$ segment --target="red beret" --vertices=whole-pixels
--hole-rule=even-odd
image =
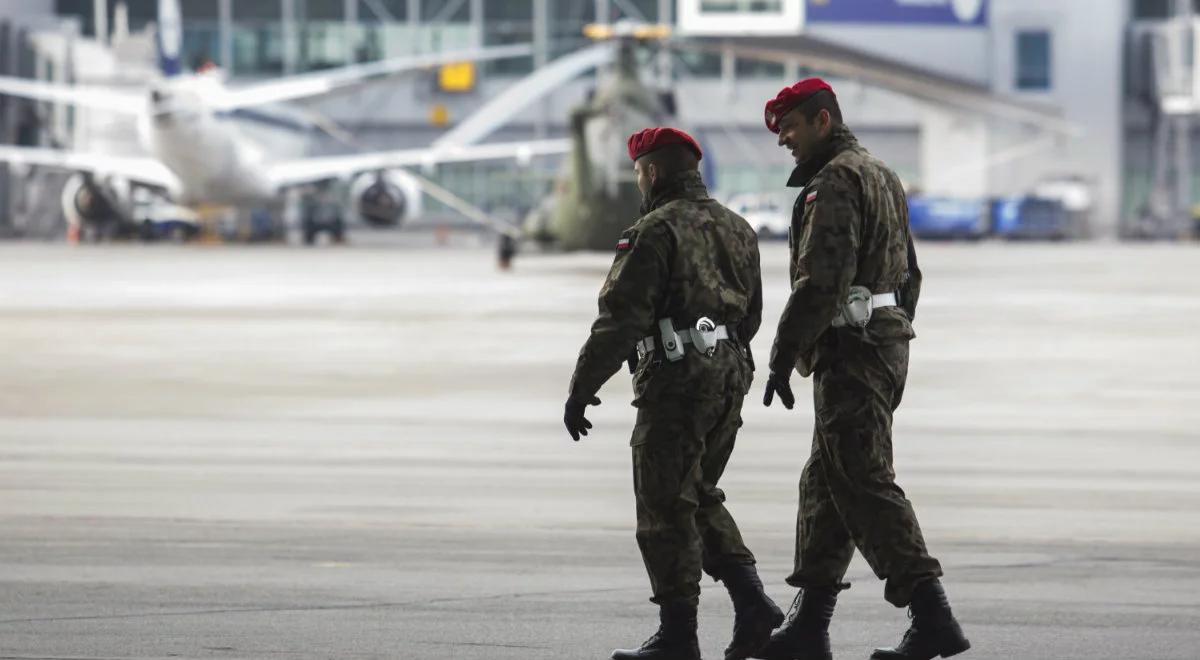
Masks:
[[[765,109],[765,119],[767,128],[774,133],[779,133],[779,119],[790,111],[806,101],[817,92],[824,90],[834,93],[832,87],[822,79],[813,77],[802,80],[791,86],[783,88],[774,99],[767,101]]]
[[[698,159],[702,159],[702,151],[696,140],[683,131],[669,127],[657,127],[655,128],[648,128],[631,135],[627,141],[628,154],[631,160],[635,161],[642,156],[663,147],[675,144],[681,144],[688,147],[694,152]]]

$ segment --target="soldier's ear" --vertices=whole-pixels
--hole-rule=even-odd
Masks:
[[[823,137],[831,131],[833,123],[832,116],[828,109],[822,108],[817,115],[817,127]]]

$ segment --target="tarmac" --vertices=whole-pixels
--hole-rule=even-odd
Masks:
[[[488,248],[409,245],[389,248],[104,247],[18,244],[0,246],[0,659],[193,658],[600,659],[649,637],[657,621],[636,544],[628,440],[633,418],[627,374],[619,374],[602,391],[592,436],[573,444],[561,426],[561,408],[577,351],[586,335],[610,255],[527,255],[501,274]],[[897,477],[914,503],[931,550],[946,568],[945,585],[974,648],[961,658],[1196,660],[1200,655],[1200,297],[1195,245],[920,244],[925,279],[907,392],[894,424]],[[761,378],[746,403],[743,433],[722,485],[772,595],[786,607],[798,476],[810,450],[810,382],[796,377],[797,410],[761,407]],[[832,629],[836,658],[867,658],[873,645],[897,642],[908,620],[882,599],[882,585],[856,557]],[[731,628],[731,609],[721,584],[704,581],[699,633],[705,658],[720,658]],[[766,357],[786,292],[786,246],[771,244],[763,252],[767,310],[755,353]]]

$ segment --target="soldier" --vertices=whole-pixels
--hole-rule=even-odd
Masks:
[[[904,390],[920,279],[908,225],[906,197],[896,174],[862,147],[843,121],[834,90],[821,79],[809,78],[783,90],[766,105],[766,124],[797,162],[787,186],[803,188],[794,206],[790,239],[792,292],[781,317],[772,352],[764,405],[770,405],[775,394],[789,410],[795,404],[789,381],[793,368],[814,379],[815,429],[811,454],[800,479],[794,571],[786,582],[801,589],[785,622],[757,657],[773,660],[827,660],[831,657],[828,628],[839,590],[850,586],[842,581],[856,547],[880,579],[886,580],[884,598],[897,607],[909,606],[913,622],[897,648],[875,650],[872,659],[923,660],[960,653],[971,646],[953,616],[939,579],[943,572],[938,561],[928,554],[912,505],[896,482],[892,463],[891,422]]]
[[[762,291],[756,233],[744,220],[709,197],[698,171],[701,148],[687,133],[671,128],[650,128],[629,137],[628,150],[643,198],[641,218],[618,239],[614,262],[599,295],[599,314],[579,355],[565,408],[564,423],[575,441],[592,426],[584,416],[586,405],[599,405],[596,393],[626,359],[635,360],[634,387],[637,418],[631,441],[637,524],[636,536],[660,614],[660,629],[638,649],[613,651],[615,660],[699,660],[696,617],[702,570],[726,585],[735,607],[734,633],[725,656],[729,660],[745,658],[764,645],[784,614],[763,592],[752,553],[747,548],[717,486],[733,449],[743,400],[752,381],[753,363],[748,345],[761,324]]]

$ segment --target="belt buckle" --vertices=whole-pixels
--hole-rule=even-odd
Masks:
[[[715,339],[711,345],[708,344],[708,338],[716,329],[716,325],[712,320],[707,317],[702,317],[695,323],[696,338],[703,337],[705,346],[703,353],[706,357],[711,358],[715,353],[715,348],[716,344]],[[692,342],[696,344],[699,342]]]

